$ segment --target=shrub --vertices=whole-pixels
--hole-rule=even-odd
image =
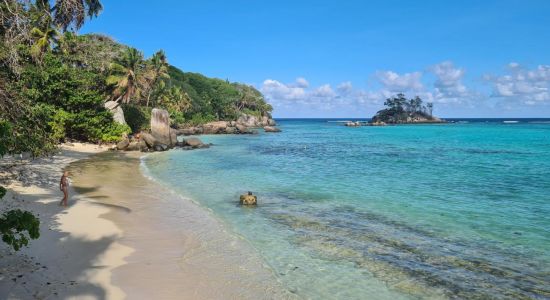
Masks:
[[[245,108],[241,111],[245,114],[254,116],[259,118],[262,117],[262,112],[254,110],[248,109],[249,108]]]
[[[112,123],[105,127],[103,129],[100,140],[104,142],[112,143],[113,142],[117,142],[121,140],[122,136],[131,133],[131,128],[127,125],[120,124],[115,122],[112,122]]]
[[[13,247],[14,250],[18,251],[23,246],[27,246],[30,239],[37,239],[40,235],[39,229],[40,221],[30,212],[17,209],[4,212],[0,218],[0,233],[2,236],[2,241]]]
[[[122,106],[124,113],[126,122],[134,133],[137,132],[149,129],[150,125],[151,114],[152,108],[150,108],[129,104]]]
[[[12,129],[10,123],[4,120],[0,120],[0,157],[1,157],[8,153],[9,149],[10,137],[10,133]]]
[[[193,115],[189,123],[194,126],[197,125],[203,124],[214,121],[217,119],[214,116],[210,115],[204,115],[200,113],[198,113]]]
[[[55,113],[52,118],[52,120],[47,124],[50,126],[52,133],[52,138],[56,140],[57,141],[63,141],[66,135],[66,130],[67,124],[68,122],[71,118],[70,114],[65,111],[61,109],[58,110],[57,109]]]
[[[186,123],[185,122],[185,120],[184,113],[179,111],[175,110],[168,109],[169,115],[170,113],[171,125],[174,126],[174,127],[180,124]]]

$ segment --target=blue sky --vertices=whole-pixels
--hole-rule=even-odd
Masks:
[[[102,33],[142,50],[147,57],[160,48],[167,52],[169,62],[185,71],[199,72],[208,76],[248,83],[260,89],[273,106],[275,117],[369,117],[381,108],[385,98],[397,92],[404,92],[411,97],[417,95],[434,104],[436,114],[445,117],[550,117],[550,1],[267,1],[126,1],[102,0],[104,10],[99,17],[88,22],[80,33]]]

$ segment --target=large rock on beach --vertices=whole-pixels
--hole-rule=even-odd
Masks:
[[[199,139],[195,137],[191,137],[184,140],[185,146],[188,146],[194,149],[205,148],[207,148],[211,145],[205,144]]]
[[[187,128],[183,128],[179,129],[178,134],[181,135],[196,135],[203,134],[204,131],[203,131],[202,127],[191,127]]]
[[[268,116],[263,116],[259,117],[252,115],[245,114],[241,114],[238,119],[237,118],[236,125],[237,129],[243,133],[255,133],[249,129],[250,128],[255,128],[264,127],[268,126],[273,127],[276,125],[275,121]],[[248,128],[247,130],[240,130],[242,129],[238,127],[240,126],[244,128]]]
[[[224,133],[227,134],[233,134],[237,133],[237,131],[236,127],[228,127],[226,128]]]
[[[176,141],[172,142],[172,138],[170,124],[169,114],[166,110],[154,108],[151,115],[151,132],[152,136],[156,139],[158,143],[166,145],[175,145]]]
[[[257,205],[257,196],[253,195],[251,192],[247,192],[249,193],[240,196],[240,204],[243,205]]]
[[[117,143],[116,148],[119,150],[124,150],[129,146],[130,142],[128,138],[123,138],[122,140]]]
[[[244,114],[242,114],[237,120],[237,124],[244,125],[242,126],[249,127],[258,127],[258,118],[252,115]]]
[[[104,107],[111,112],[113,116],[113,120],[116,122],[124,125],[127,124],[124,117],[124,113],[122,108],[118,102],[114,101],[109,101],[105,102]]]
[[[269,121],[270,119],[266,116],[262,116],[260,124],[262,126],[269,126]]]
[[[150,134],[145,132],[141,132],[140,135],[141,140],[143,140],[149,148],[153,148],[156,143],[157,145],[157,142],[155,138]]]
[[[162,144],[156,144],[153,148],[154,151],[165,151],[169,149],[168,145]]]
[[[270,126],[265,126],[264,129],[265,132],[273,132],[273,133],[277,132],[281,132],[282,131],[278,128]]]
[[[203,125],[202,127],[205,134],[212,134],[225,133],[225,131],[228,126],[228,122],[226,121],[216,121],[214,122],[210,122]]]
[[[169,146],[173,148],[174,147],[175,147],[178,141],[177,138],[177,133],[175,129],[170,128],[170,144]]]
[[[130,141],[128,145],[124,150],[127,151],[141,151],[139,141]]]
[[[237,124],[236,127],[236,129],[240,132],[238,133],[245,134],[250,134],[252,133],[252,129],[251,131],[247,126],[241,124]]]
[[[148,151],[149,148],[145,141],[142,139],[141,138],[138,142],[138,150],[144,152]]]

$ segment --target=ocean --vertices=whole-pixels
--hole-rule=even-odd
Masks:
[[[328,299],[550,299],[550,119],[450,119],[450,124],[409,125],[352,128],[343,126],[340,119],[277,119],[282,132],[251,135],[213,135],[199,137],[205,142],[214,144],[211,148],[191,151],[177,150],[148,155],[142,161],[142,171],[177,193],[196,202],[222,221],[234,234],[243,237],[261,256],[288,290],[303,298]],[[239,195],[250,191],[258,196],[258,207],[238,206]]]

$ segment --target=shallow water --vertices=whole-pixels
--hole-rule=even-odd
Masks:
[[[128,299],[219,299],[221,294],[225,299],[294,299],[293,295],[286,291],[263,260],[247,243],[233,234],[206,210],[148,179],[140,174],[140,161],[136,154],[103,153],[72,163],[69,167],[74,182],[73,187],[81,197],[76,201],[88,201],[94,205],[108,208],[110,212],[102,216],[114,222],[124,232],[119,236],[112,237],[119,243],[130,248],[132,253],[124,259],[126,263],[114,269],[111,278],[113,284],[124,291]]]
[[[323,120],[280,120],[283,133],[246,136],[205,136],[200,138],[215,145],[209,149],[193,151],[173,151],[151,155],[144,160],[143,171],[176,192],[189,197],[211,210],[235,232],[248,240],[275,271],[288,289],[304,298],[377,299],[452,298],[546,299],[550,297],[550,129],[549,120],[530,120],[517,122],[466,120],[455,124],[346,128],[339,123]],[[258,194],[260,204],[256,209],[237,206],[238,195],[248,191]]]

